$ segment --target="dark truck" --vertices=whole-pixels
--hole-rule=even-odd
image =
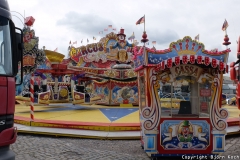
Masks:
[[[10,145],[16,141],[17,135],[17,130],[14,126],[15,99],[15,85],[16,87],[15,77],[18,72],[18,67],[21,66],[21,80],[22,78],[22,52],[23,46],[22,29],[16,28],[12,20],[11,14],[7,0],[0,0],[0,98],[0,156],[0,160],[14,160],[15,156],[14,152],[10,150]]]

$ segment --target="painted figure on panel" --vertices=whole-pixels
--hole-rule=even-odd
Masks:
[[[124,33],[124,29],[120,29],[120,33],[118,35],[117,33],[118,39],[118,41],[112,46],[110,46],[110,49],[114,49],[116,48],[120,49],[118,51],[118,61],[122,63],[126,61],[128,59],[127,48],[130,47],[134,47],[134,44],[127,43],[129,42],[125,40],[126,36]]]
[[[179,128],[179,132],[180,132],[178,135],[179,141],[182,142],[191,142],[193,137],[193,134],[190,127],[189,121],[185,120],[184,120],[182,124]]]

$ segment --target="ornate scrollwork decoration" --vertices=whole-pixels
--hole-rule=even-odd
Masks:
[[[210,113],[211,117],[210,117],[212,125],[213,125],[213,129],[216,130],[222,131],[226,129],[227,125],[228,124],[224,121],[228,116],[228,111],[226,109],[220,108],[219,104],[221,95],[221,84],[219,78],[220,75],[218,75],[218,76],[214,78],[213,82],[211,87],[213,91],[213,97],[211,103]]]
[[[158,96],[157,89],[159,86],[159,84],[157,78],[157,74],[154,68],[152,68],[149,70],[150,80],[144,85],[148,85],[150,87],[147,87],[149,91],[148,90],[149,94],[150,98],[149,97],[150,102],[146,104],[146,106],[142,111],[142,116],[146,119],[143,124],[144,128],[147,130],[151,130],[155,129],[156,130],[158,125],[160,121],[160,108],[159,104],[160,104]]]

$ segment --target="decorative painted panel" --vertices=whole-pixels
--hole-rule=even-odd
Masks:
[[[163,146],[165,150],[184,150],[188,149],[195,150],[201,150],[205,149],[209,146],[210,136],[210,123],[209,125],[206,121],[198,120],[165,120],[160,126],[161,142],[160,142],[162,146]]]

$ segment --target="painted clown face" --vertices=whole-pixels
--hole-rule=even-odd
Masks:
[[[118,38],[120,41],[124,40],[125,38],[123,35],[119,35]]]
[[[182,127],[181,132],[184,137],[187,137],[188,136],[190,132],[189,127]]]
[[[30,39],[31,40],[33,36],[32,37],[32,33],[26,32],[24,36],[23,41],[28,43],[29,41],[30,43]]]

